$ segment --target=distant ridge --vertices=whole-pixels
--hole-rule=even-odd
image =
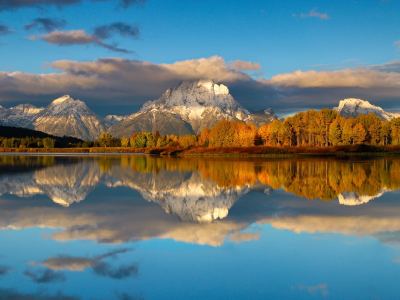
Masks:
[[[360,114],[366,115],[372,113],[378,116],[381,120],[385,121],[389,121],[394,119],[400,117],[400,113],[390,113],[385,111],[380,107],[373,105],[369,102],[361,99],[352,98],[348,98],[340,101],[338,107],[334,107],[333,110],[339,113],[343,117],[348,118],[352,117],[356,118]]]

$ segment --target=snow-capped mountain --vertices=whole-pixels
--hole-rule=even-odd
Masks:
[[[62,136],[65,135],[80,138],[86,140],[93,140],[98,138],[102,132],[107,131],[108,127],[106,123],[89,109],[83,101],[72,99],[68,94],[55,100],[38,114],[37,114],[34,122],[33,123],[34,129],[58,136]]]
[[[192,130],[196,133],[200,133],[206,127],[210,128],[216,125],[220,120],[238,120],[251,122],[252,119],[260,119],[257,123],[262,123],[261,119],[265,119],[264,123],[268,123],[277,116],[270,110],[266,110],[263,116],[254,116],[231,96],[227,87],[223,84],[219,85],[210,80],[201,79],[193,81],[183,81],[178,87],[169,89],[157,100],[146,102],[137,113],[133,114],[117,125],[112,126],[109,131],[112,135],[121,136],[126,135],[125,129],[130,127],[130,130],[154,131],[153,127],[145,125],[152,119],[156,120],[154,112],[164,113],[163,117],[160,114],[157,118],[162,119],[163,126],[183,128],[182,126],[188,128],[187,124],[190,124]],[[181,134],[170,129],[163,134]],[[139,119],[142,124],[141,128],[136,128]],[[171,122],[176,124],[174,126],[170,126]],[[158,128],[162,134],[162,128]],[[256,115],[261,115],[258,111]]]
[[[69,136],[79,138],[85,140],[94,140],[98,138],[102,132],[106,132],[109,126],[106,122],[91,111],[83,101],[72,99],[68,94],[53,101],[46,108],[38,108],[30,104],[23,104],[7,109],[0,106],[0,125],[11,126],[33,129],[57,136]]]
[[[38,108],[33,105],[29,104],[20,104],[20,105],[7,109],[0,106],[0,124],[7,126],[26,127],[33,129],[31,125],[35,119],[36,115],[40,113],[44,108]]]
[[[346,118],[352,117],[356,118],[360,114],[366,115],[372,113],[376,114],[378,117],[384,121],[389,121],[398,117],[400,117],[400,114],[396,113],[389,113],[385,111],[380,107],[371,104],[367,101],[362,100],[360,99],[351,98],[345,99],[340,101],[338,107],[334,107],[333,110],[337,112],[342,116]]]
[[[119,123],[125,119],[127,117],[125,116],[109,115],[102,119],[108,126],[111,126]]]

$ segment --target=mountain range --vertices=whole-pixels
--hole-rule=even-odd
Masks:
[[[93,113],[86,105],[83,101],[72,99],[68,94],[53,101],[46,107],[38,108],[30,104],[25,104],[7,109],[0,107],[0,125],[28,128],[58,136],[70,136],[86,140],[93,140],[98,138],[101,133],[106,131],[109,127],[105,121]]]
[[[46,107],[36,107],[30,104],[19,105],[8,109],[0,107],[0,125],[29,128],[60,136],[66,135],[80,138],[84,140],[96,140],[102,132],[108,132],[116,137],[129,136],[136,132],[154,132],[158,129],[162,135],[168,134],[181,135],[201,133],[203,128],[215,126],[221,120],[239,120],[247,123],[251,122],[257,126],[269,123],[278,118],[271,109],[267,109],[259,111],[252,111],[245,108],[234,99],[226,86],[216,84],[212,81],[203,79],[194,81],[184,81],[178,87],[169,89],[158,99],[146,102],[139,111],[127,116],[110,115],[104,118],[95,115],[82,100],[73,100],[68,94],[53,101]]]
[[[196,134],[201,133],[204,128],[210,128],[216,125],[220,120],[227,120],[232,121],[237,120],[247,123],[251,123],[258,127],[279,119],[277,115],[270,108],[257,111],[246,109],[234,99],[225,85],[219,85],[210,80],[201,79],[193,81],[184,81],[177,87],[168,89],[159,99],[146,102],[137,112],[127,116],[110,115],[104,118],[98,116],[88,108],[83,101],[73,99],[68,95],[63,96],[51,102],[48,106],[39,108],[29,104],[23,104],[7,109],[0,106],[0,125],[20,127],[33,129],[57,136],[71,136],[86,140],[96,140],[102,132],[107,132],[116,137],[129,136],[137,132],[154,132],[158,130],[162,135],[171,134],[177,135]],[[400,116],[400,114],[390,113],[361,99],[348,98],[340,101],[339,106],[332,108],[342,116],[348,118],[363,114],[373,113],[383,120],[388,121]]]
[[[348,98],[340,101],[338,107],[334,107],[333,110],[339,113],[343,117],[348,118],[352,117],[356,118],[360,114],[366,115],[372,113],[378,116],[381,120],[386,121],[390,121],[398,117],[400,117],[400,113],[390,113],[385,111],[380,107],[373,105],[369,102],[364,100],[352,98]]]

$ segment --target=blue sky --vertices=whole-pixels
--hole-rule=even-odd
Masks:
[[[400,110],[397,104],[400,84],[398,80],[400,46],[396,47],[395,42],[400,40],[399,21],[400,2],[392,0],[384,1],[223,1],[143,0],[124,9],[119,1],[77,1],[72,5],[63,5],[66,0],[55,1],[58,5],[43,5],[44,0],[35,0],[36,7],[24,6],[25,0],[14,1],[21,7],[11,7],[3,0],[0,4],[0,20],[3,30],[0,36],[0,77],[0,104],[7,107],[23,102],[44,105],[61,94],[67,93],[86,102],[96,112],[102,115],[106,112],[119,113],[128,109],[135,110],[146,101],[161,96],[162,91],[181,80],[192,79],[199,74],[176,74],[160,81],[145,80],[133,88],[128,80],[125,86],[103,90],[104,84],[81,86],[78,78],[68,79],[75,82],[57,89],[58,81],[40,83],[41,91],[30,88],[24,79],[17,76],[10,78],[10,73],[18,71],[33,75],[72,72],[63,68],[56,68],[47,64],[62,60],[84,63],[110,57],[127,59],[159,65],[217,56],[223,59],[229,68],[231,61],[239,60],[261,64],[261,70],[235,70],[236,78],[227,80],[225,76],[211,78],[227,85],[236,99],[254,109],[271,107],[281,114],[311,108],[332,107],[344,98],[359,97],[393,111]],[[396,73],[372,85],[354,84],[349,86],[340,84],[314,86],[285,80],[270,80],[278,74],[292,74],[297,70],[303,71],[316,70],[319,76],[330,76],[334,71],[347,69],[359,71],[359,66],[379,65],[369,79],[388,72],[380,66],[390,62]],[[71,31],[84,30],[85,44],[55,42],[46,36],[58,30],[66,34]],[[38,18],[55,19],[65,25],[41,32],[38,26],[25,31],[24,27]],[[123,35],[111,25],[117,22],[139,29],[136,35]],[[108,37],[103,39],[93,35],[95,27],[109,26]],[[104,45],[117,47],[132,53],[123,53],[107,49]],[[356,73],[351,76],[362,82],[366,74]],[[212,74],[213,63],[206,67],[212,71],[202,75]],[[247,79],[238,73],[250,74]],[[79,73],[81,68],[76,66],[75,71]],[[266,80],[261,85],[260,78]],[[131,80],[139,82],[136,77]]]

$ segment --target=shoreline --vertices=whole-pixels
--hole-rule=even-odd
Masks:
[[[74,148],[0,148],[0,153],[16,153],[39,154],[43,153],[60,154],[78,154],[80,153],[93,154],[150,154],[163,156],[184,157],[268,157],[272,158],[277,157],[313,157],[368,156],[396,156],[400,155],[400,145],[396,146],[353,145],[353,146],[321,147],[267,147],[263,146],[255,147],[217,147],[207,148],[203,147],[189,148],[174,148],[170,147],[156,148],[141,148],[119,147]]]

